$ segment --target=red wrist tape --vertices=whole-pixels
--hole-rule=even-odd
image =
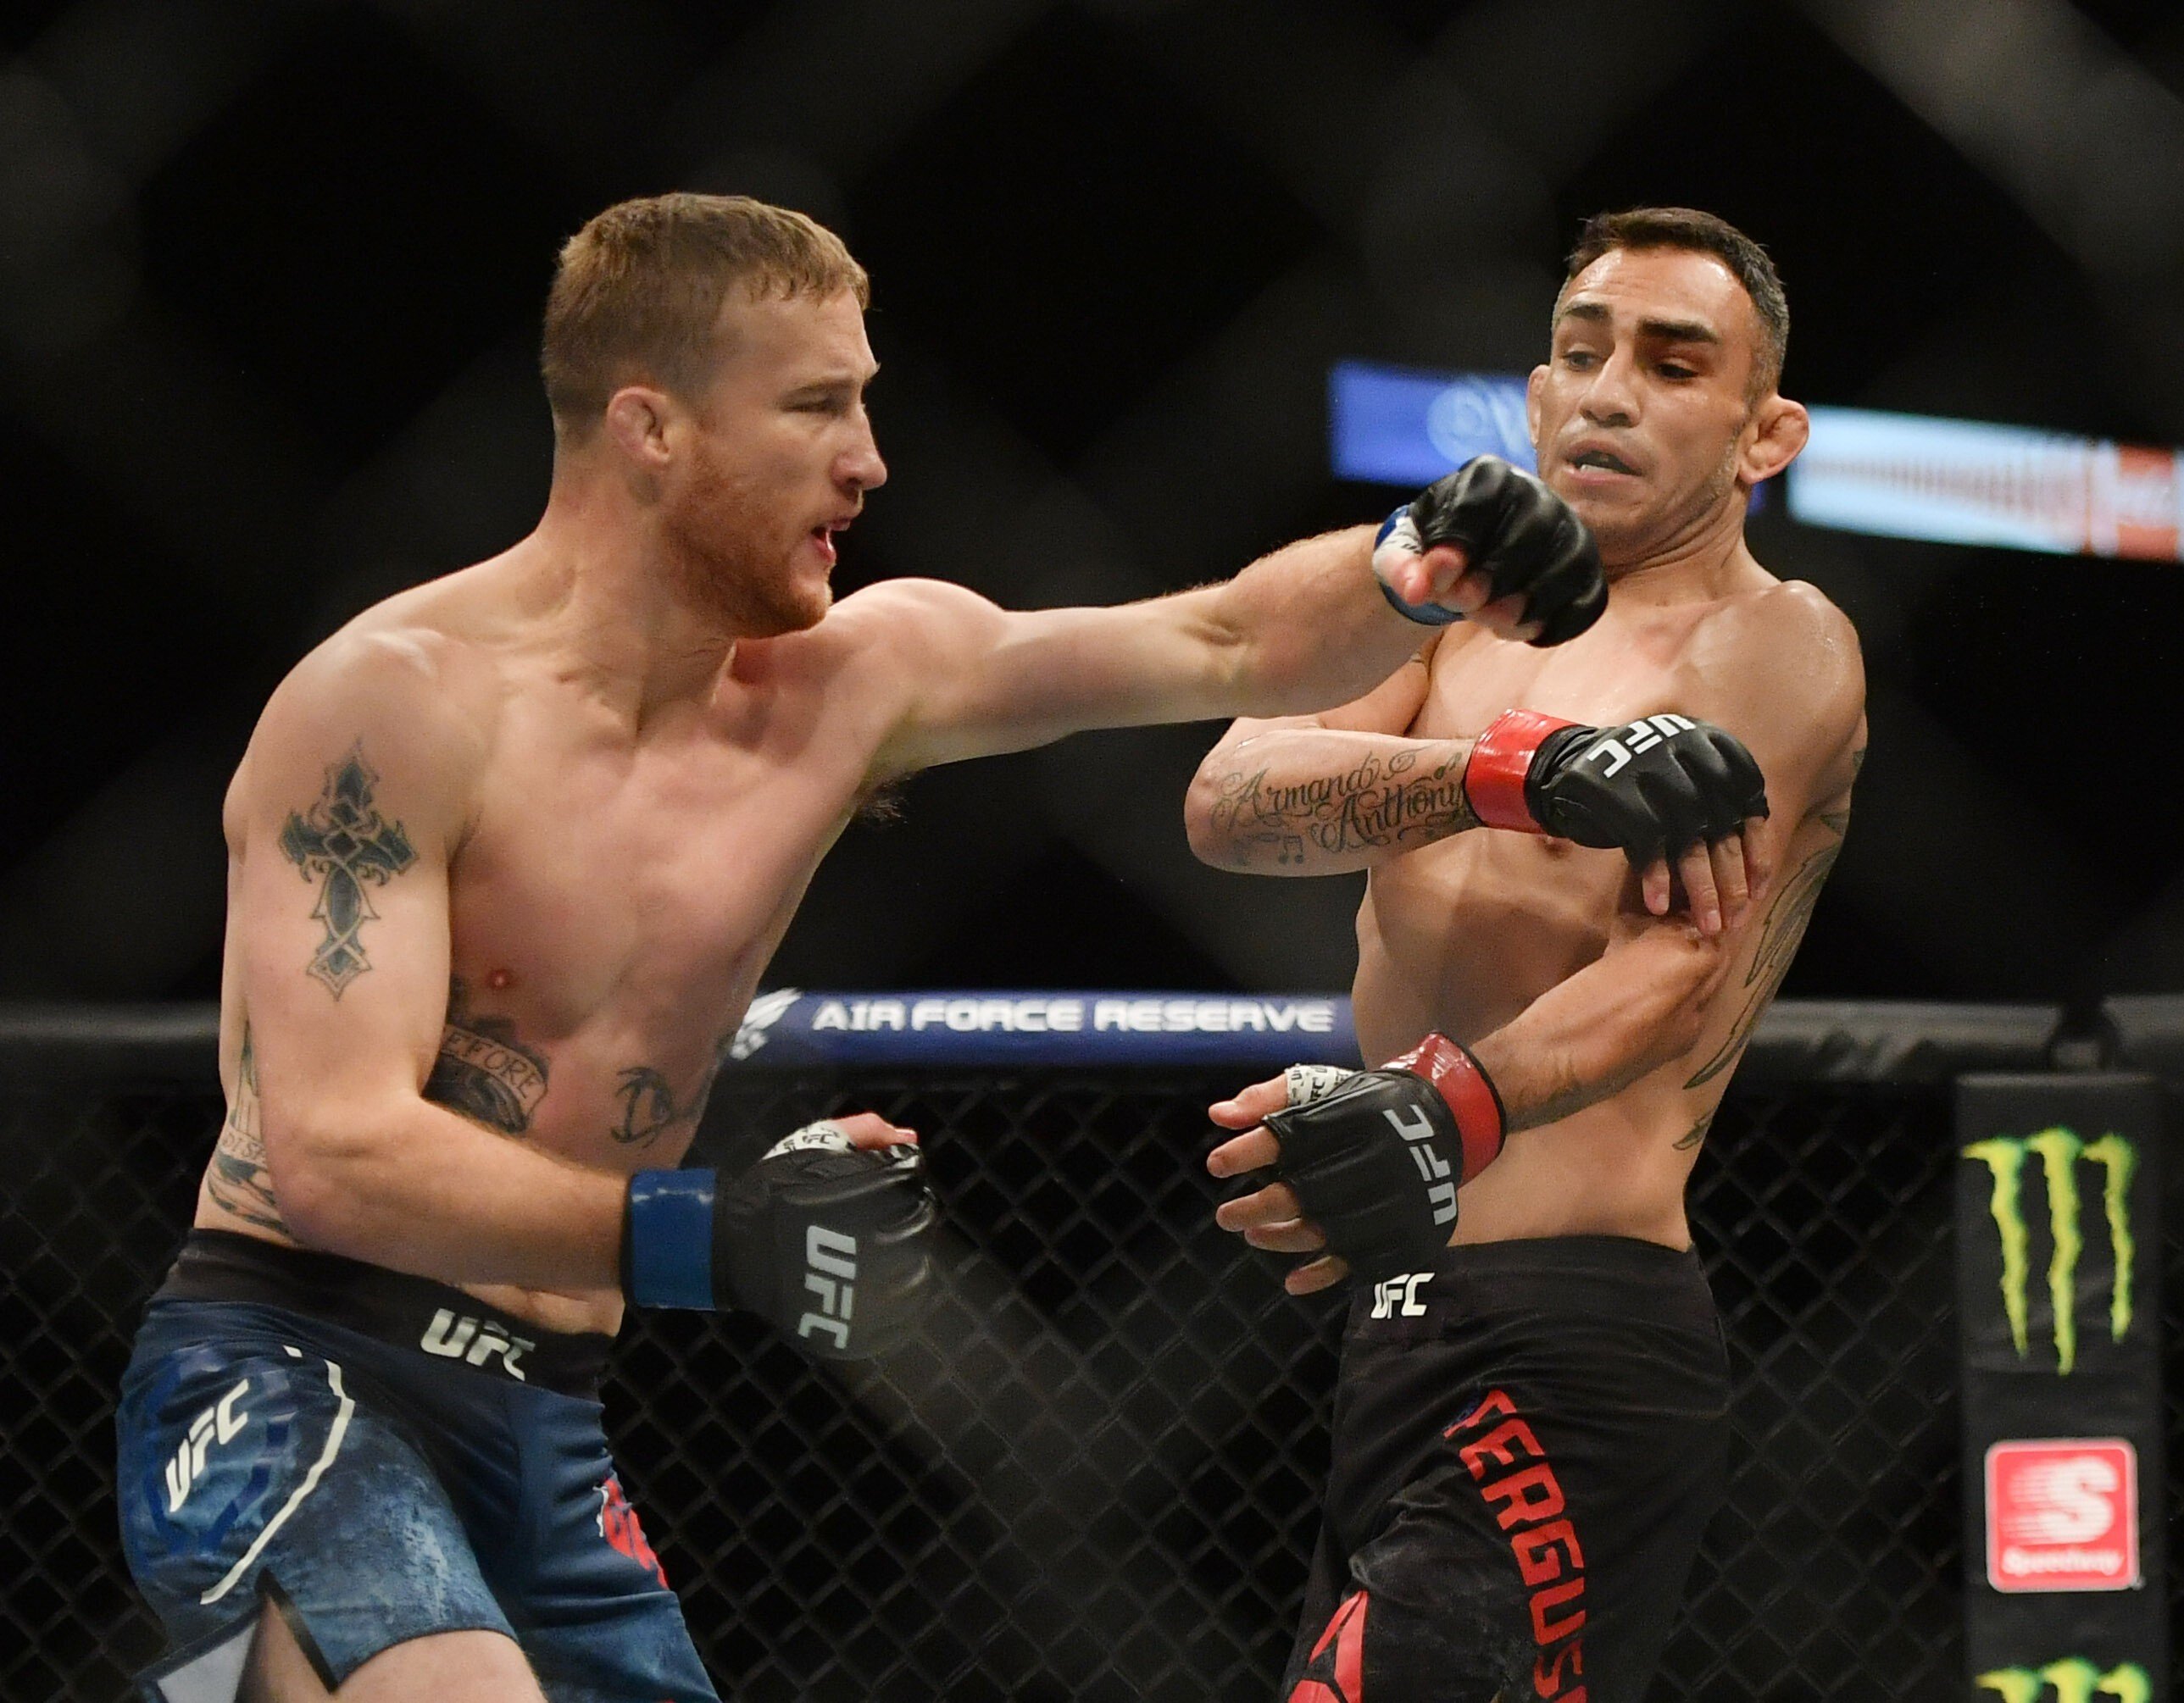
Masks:
[[[1387,1061],[1386,1068],[1405,1070],[1425,1078],[1435,1088],[1456,1119],[1462,1148],[1462,1173],[1459,1183],[1468,1183],[1498,1155],[1504,1144],[1505,1113],[1497,1091],[1482,1067],[1462,1047],[1441,1033],[1432,1032],[1407,1052]]]
[[[1552,733],[1575,724],[1568,720],[1525,710],[1511,710],[1500,715],[1477,739],[1464,771],[1463,786],[1474,813],[1484,826],[1539,834],[1545,832],[1533,816],[1525,797],[1524,782],[1533,758],[1541,743]]]

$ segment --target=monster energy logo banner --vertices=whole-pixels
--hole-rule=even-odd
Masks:
[[[2068,1375],[2076,1364],[2078,1341],[2076,1298],[2078,1270],[2084,1247],[2081,1166],[2098,1167],[2099,1193],[2113,1271],[2109,1294],[2108,1331],[2111,1341],[2121,1343],[2131,1328],[2137,1249],[2129,1212],[2131,1184],[2137,1168],[2137,1154],[2131,1142],[2113,1133],[2085,1143],[2067,1127],[2054,1127],[2027,1138],[1997,1137],[1971,1143],[1962,1149],[1964,1157],[1985,1163],[1993,1176],[1989,1208],[2000,1239],[2002,1299],[2012,1341],[2019,1359],[2030,1358],[2028,1288],[2031,1278],[2031,1237],[2024,1207],[2028,1160],[2036,1160],[2044,1181],[2050,1249],[2044,1277],[2053,1314],[2053,1342],[2059,1374]]]
[[[2103,1672],[2094,1663],[2078,1656],[2053,1661],[2038,1668],[2009,1667],[1979,1673],[1975,1684],[1998,1695],[2004,1703],[2093,1703],[2099,1698],[2114,1698],[2120,1703],[2148,1703],[2153,1695],[2148,1672],[2135,1663],[2121,1663]]]

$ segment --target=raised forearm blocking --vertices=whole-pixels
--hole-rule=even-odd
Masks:
[[[1479,825],[1463,786],[1471,744],[1468,740],[1418,740],[1393,735],[1292,727],[1240,742],[1213,752],[1195,778],[1185,809],[1194,853],[1216,867],[1273,875],[1320,875],[1364,869],[1390,856]]]

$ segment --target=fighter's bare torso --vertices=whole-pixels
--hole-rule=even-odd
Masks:
[[[840,690],[841,671],[860,650],[860,602],[851,598],[811,632],[743,645],[710,703],[675,702],[637,730],[571,664],[552,615],[510,602],[503,565],[493,562],[393,598],[361,616],[328,645],[382,653],[373,661],[455,700],[478,743],[464,827],[447,863],[450,983],[446,1029],[425,1095],[488,1127],[585,1167],[620,1174],[677,1162],[688,1145],[716,1068],[817,863],[850,819],[900,710],[883,675],[866,669],[855,692]],[[233,1187],[256,1149],[254,1094],[246,1076],[240,976],[230,974],[222,1026],[230,1119],[200,1192],[197,1224],[292,1241],[269,1190]],[[563,1295],[472,1286],[482,1297],[554,1329],[613,1329],[621,1309],[613,1294]],[[325,885],[327,864],[242,829],[254,772],[247,756],[230,795],[231,882],[250,859],[286,860],[292,878]],[[365,803],[382,837],[410,832],[376,795]],[[324,820],[327,800],[292,800],[306,831]],[[359,932],[364,953],[374,946],[368,921]]]
[[[1782,584],[1753,567],[1722,596],[1655,602],[1621,587],[1591,632],[1546,651],[1456,628],[1429,657],[1430,684],[1407,732],[1422,739],[1476,736],[1503,710],[1518,706],[1605,726],[1673,708],[1752,734],[1769,776],[1779,843],[1774,882],[1750,922],[1732,936],[1727,971],[1703,989],[1703,1021],[1690,1049],[1594,1105],[1512,1138],[1497,1161],[1466,1188],[1456,1240],[1464,1242],[1578,1233],[1622,1234],[1686,1247],[1683,1188],[1738,1050],[1780,980],[1841,838],[1864,734],[1794,726],[1797,713],[1855,664],[1855,642],[1841,616],[1809,587]],[[1652,927],[1633,916],[1630,872],[1621,854],[1506,832],[1472,832],[1414,849],[1374,867],[1358,921],[1357,1028],[1366,1057],[1391,1056],[1430,1029],[1475,1038],[1501,1028],[1540,996],[1601,958],[1614,935]]]

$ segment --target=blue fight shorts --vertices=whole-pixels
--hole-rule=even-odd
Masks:
[[[620,1487],[604,1438],[596,1388],[610,1338],[544,1332],[449,1287],[347,1260],[218,1232],[194,1231],[140,1327],[117,1416],[120,1522],[130,1570],[176,1645],[200,1645],[274,1600],[329,1689],[383,1649],[426,1634],[483,1628],[515,1639],[554,1703],[717,1703],[663,1572]]]

